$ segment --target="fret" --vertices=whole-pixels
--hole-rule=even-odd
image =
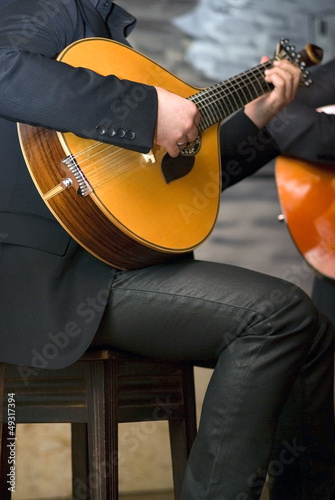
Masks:
[[[236,77],[229,79],[225,86],[225,95],[224,97],[229,100],[230,106],[230,114],[240,108],[243,104],[241,100],[240,92],[243,88],[239,82],[243,80]]]
[[[194,95],[189,98],[191,100],[196,104],[201,116],[200,123],[198,127],[200,131],[202,131],[211,126],[215,121],[213,122],[211,114],[211,105],[210,107],[211,101],[209,98],[210,94],[209,89],[205,89]],[[214,94],[216,91],[212,90]],[[209,88],[213,89],[213,87]]]
[[[264,75],[264,71],[272,67],[274,58],[225,81],[214,85],[202,90],[195,94],[187,98],[195,103],[199,111],[201,118],[198,128],[200,132],[221,121],[250,102],[273,89],[273,85],[266,82]],[[305,51],[297,54],[293,46],[288,45],[288,40],[282,39],[277,48],[275,59],[288,59],[294,64],[298,65],[302,71],[302,78],[301,82],[308,87],[311,83],[308,71],[305,70],[306,65],[316,64],[322,60],[323,50],[314,45],[307,46]]]
[[[256,90],[253,79],[250,70],[243,75],[245,79],[245,83],[243,87],[243,81],[241,77],[239,79],[240,85],[239,89],[239,93],[241,100],[242,107],[247,103],[259,96],[260,95],[256,93]]]
[[[273,59],[225,81],[204,89],[188,98],[196,104],[201,116],[200,124],[198,128],[202,131],[216,123],[218,123],[248,103],[274,88],[264,80],[264,71],[272,66]]]
[[[210,113],[211,121],[212,123],[216,123],[221,120],[220,105],[220,100],[217,98],[221,95],[211,87],[207,89],[206,96],[208,104],[208,106],[206,106],[210,109]]]

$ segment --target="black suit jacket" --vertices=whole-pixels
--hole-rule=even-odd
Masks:
[[[134,19],[113,3],[102,0],[95,2],[100,18],[91,24],[77,0],[2,0],[0,11],[0,279],[0,361],[46,368],[60,368],[72,363],[88,348],[98,328],[112,284],[115,270],[96,259],[73,241],[47,209],[33,185],[23,159],[18,140],[16,122],[25,122],[108,142],[142,152],[148,151],[152,146],[156,122],[157,96],[154,87],[144,86],[146,96],[126,114],[113,113],[114,104],[122,105],[138,84],[124,80],[120,81],[113,75],[102,77],[86,70],[73,68],[54,60],[61,50],[75,40],[94,35],[105,36],[104,20],[109,33],[118,41],[125,42],[124,36],[134,24]],[[224,176],[224,186],[237,181],[237,170],[230,169],[230,160],[239,143],[239,136],[233,127],[224,137],[225,143],[230,145],[230,151],[225,151],[224,172],[229,174]],[[115,127],[134,131],[132,138],[102,137],[99,133],[99,124],[107,119]],[[244,134],[259,132],[243,114],[239,120]],[[253,172],[257,165],[248,164],[248,168],[239,170],[238,179]]]
[[[29,176],[19,145],[16,127],[16,121],[40,125],[63,131],[69,130],[81,136],[102,140],[97,128],[103,119],[110,119],[114,126],[135,130],[135,139],[117,138],[110,142],[141,151],[147,151],[151,148],[155,127],[157,99],[154,88],[146,87],[146,97],[138,104],[138,108],[127,116],[121,117],[111,111],[113,99],[126,100],[135,83],[119,80],[112,76],[103,78],[85,70],[77,70],[55,60],[58,53],[71,42],[85,37],[106,34],[94,31],[85,20],[76,0],[3,0],[0,11],[0,272],[0,361],[52,368],[60,368],[73,362],[87,349],[97,329],[102,316],[115,271],[90,255],[73,241],[52,216],[40,198]],[[106,20],[108,29],[118,41],[125,42],[124,34],[134,23],[134,18],[112,3],[98,2],[100,17]]]

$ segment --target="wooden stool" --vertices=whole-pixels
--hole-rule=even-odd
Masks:
[[[0,400],[1,404],[0,437],[1,456],[0,461],[0,499],[11,500],[8,481],[10,450],[7,444],[13,441],[13,415],[16,423],[72,423],[72,482],[74,499],[107,500],[118,500],[118,423],[127,422],[168,420],[172,458],[175,499],[179,499],[186,461],[196,434],[196,418],[193,367],[189,364],[146,358],[115,351],[105,350],[88,352],[74,364],[62,370],[29,370],[33,374],[26,378],[21,367],[0,363]],[[9,405],[9,396],[12,392],[16,407]]]

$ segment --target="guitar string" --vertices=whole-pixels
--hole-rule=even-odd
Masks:
[[[225,81],[214,85],[190,97],[189,99],[194,98],[195,101],[200,99],[200,103],[197,103],[199,111],[212,113],[218,111],[213,107],[219,102],[228,113],[223,116],[214,115],[210,116],[210,123],[207,127],[219,121],[255,98],[266,92],[270,85],[264,80],[263,70],[272,64],[273,60],[258,66]],[[82,172],[87,174],[89,170],[93,170],[89,180],[92,184],[96,182],[95,178],[98,177],[100,182],[95,187],[106,181],[100,179],[104,173],[108,175],[108,180],[112,177],[117,177],[137,166],[129,167],[129,151],[118,147],[114,152],[113,149],[117,146],[111,145],[102,146],[103,143],[98,142],[78,152],[74,157],[75,161],[83,166],[80,168]],[[118,161],[117,166],[106,163],[109,159],[115,155],[122,155],[122,152],[125,157],[123,162]],[[232,112],[227,106],[232,103],[223,100],[230,97],[234,99],[235,107]],[[96,149],[100,149],[93,156],[98,157],[92,163],[92,157],[84,158],[88,154]],[[237,92],[241,92],[245,100],[243,102]],[[244,93],[245,88],[249,93],[249,97]],[[245,85],[245,78],[247,78],[249,83]],[[262,88],[261,83],[265,84],[266,89]],[[257,90],[256,85],[260,86],[260,90]],[[255,93],[251,93],[251,87]],[[240,105],[236,99],[240,99]],[[83,160],[79,159],[84,156]],[[107,155],[103,156],[108,151]]]
[[[257,66],[226,81],[203,90],[200,97],[197,93],[189,98],[195,102],[201,97],[205,102],[208,95],[210,100],[213,94],[213,89],[217,91],[218,99],[211,100],[208,105],[206,102],[203,110],[206,115],[203,120],[204,124],[203,129],[210,126],[218,120],[218,110],[217,101],[219,101],[221,111],[224,111],[225,117],[241,107],[251,100],[263,94],[267,91],[273,89],[272,85],[267,83],[264,77],[263,70],[271,67],[275,59],[271,59]],[[235,95],[240,102],[235,102],[235,110],[230,101],[226,102],[221,98],[226,96],[225,90],[229,86],[238,91],[232,94],[235,101]],[[283,51],[276,58],[289,60],[294,64],[299,64],[298,59],[293,60],[294,53],[289,54],[285,52],[285,57],[283,57]],[[236,83],[243,82],[247,77],[252,86],[245,85],[236,87]],[[253,77],[257,72],[262,78],[257,77],[254,79],[250,78],[250,74]],[[249,93],[249,98],[244,92],[245,88]],[[223,88],[223,93],[219,90]],[[231,110],[227,105],[231,105]]]
[[[256,91],[254,83],[261,83],[262,79],[264,82],[264,77],[263,70],[271,66],[271,65],[264,64],[240,74],[223,82],[214,85],[195,94],[190,98],[197,98],[200,94],[200,97],[206,102],[206,96],[210,98],[214,90],[215,91],[214,98],[214,103],[217,96],[221,97],[225,95],[227,89],[231,88],[234,90],[242,90],[245,88],[250,91],[249,86],[245,84],[246,77]],[[255,77],[253,81],[251,77]],[[242,82],[242,86],[239,84]],[[209,102],[213,102],[212,100]]]
[[[106,145],[102,147],[100,142],[80,152],[75,157],[76,162],[81,164],[80,167],[82,171],[93,188],[97,188],[106,181],[121,175],[141,166],[136,164],[136,161],[132,166],[129,161],[129,151],[122,148],[115,149],[115,145]],[[92,159],[92,154],[89,158],[79,159],[85,155],[83,151],[90,152],[95,152]],[[113,157],[117,157],[115,162],[110,161]],[[134,152],[134,154],[139,154],[141,153]]]
[[[113,145],[106,145],[102,146],[100,142],[94,147],[100,149],[94,156],[97,158],[92,162],[91,157],[85,159],[81,162],[83,166],[88,162],[88,166],[81,168],[82,172],[87,176],[90,169],[92,172],[89,178],[90,183],[95,183],[97,177],[101,182],[101,177],[105,172],[110,173],[109,178],[115,178],[136,167],[135,162],[133,167],[129,165],[129,151],[122,148],[117,148],[114,152],[115,146]],[[110,161],[116,154],[117,158],[117,164]],[[99,184],[94,186],[98,187]]]
[[[219,102],[222,97],[233,97],[236,105],[236,109],[240,107],[242,103],[240,104],[236,102],[235,95],[235,90],[240,90],[243,92],[243,86],[237,84],[240,83],[236,80],[241,80],[241,77],[236,77],[235,79],[231,79],[231,83],[233,83],[233,87],[231,91],[230,89],[224,91],[220,90],[221,94],[217,98],[217,91],[214,95],[214,99],[212,98],[209,102],[208,97],[211,94],[207,92],[203,99],[198,104],[199,108],[206,109],[204,108],[209,107]],[[102,143],[97,142],[97,143],[85,149],[78,153],[77,157],[78,159],[80,155],[84,155],[88,152],[100,146]],[[259,79],[255,78],[253,82],[249,76],[249,81],[252,85],[255,83],[259,83]],[[210,89],[205,89],[205,91],[209,90],[213,93],[216,89],[208,88]],[[249,102],[249,98],[243,93],[243,94]],[[250,98],[254,98],[254,95],[250,94]],[[123,150],[123,148],[119,148],[119,152]],[[198,94],[194,95],[197,96]]]
[[[239,76],[229,82],[233,84],[233,91],[223,92],[221,90],[221,98],[224,97],[231,96],[234,98],[236,109],[240,108],[240,104],[237,103],[234,96],[234,91],[239,90],[243,91],[243,87],[235,84],[239,84],[238,80],[241,80],[241,76]],[[78,160],[80,156],[85,155],[89,152],[100,147],[101,151],[97,152],[94,156],[100,155],[107,151],[111,148],[116,147],[111,145],[105,146],[102,150],[101,147],[102,143],[98,143],[83,150],[77,154],[75,159]],[[199,106],[201,110],[209,106],[213,106],[217,102],[219,102],[220,98],[215,98],[207,103],[205,102],[203,106]],[[87,167],[83,167],[82,170],[83,172],[90,168],[94,168],[95,163],[91,161],[92,157],[83,160],[82,164],[87,162],[91,162]],[[110,152],[109,154],[102,159],[106,159],[115,154],[120,153],[124,150],[120,148],[115,151]],[[259,79],[254,77],[254,82],[249,75],[248,79],[254,87],[254,83],[259,83]],[[123,169],[119,169],[120,171],[116,172],[116,176],[123,172]],[[108,168],[108,164],[104,167],[103,165],[101,168]],[[210,92],[213,92],[212,88]]]
[[[270,89],[269,84],[265,81],[263,71],[264,65],[261,65],[240,75],[218,85],[214,90],[217,91],[213,98],[213,88],[202,90],[202,95],[198,97],[199,95],[191,96],[191,100],[197,101],[199,97],[203,99],[198,107],[200,112],[202,110],[205,114],[204,120],[205,128],[218,121],[218,113],[220,110],[224,112],[224,117],[220,115],[221,119],[227,116],[255,98],[263,94]],[[233,97],[234,102],[228,100],[227,103],[224,98],[228,95]],[[250,81],[248,85],[240,85],[241,81],[244,83],[246,77]],[[220,107],[216,106],[219,102]]]
[[[206,97],[211,98],[214,90],[215,92],[214,97],[214,101],[210,98],[210,104],[215,102],[226,95],[226,91],[232,88],[234,90],[242,90],[246,89],[250,91],[249,85],[245,85],[245,79],[247,78],[253,89],[256,91],[255,83],[261,83],[262,80],[264,80],[264,75],[262,71],[267,66],[261,66],[248,71],[230,79],[224,82],[219,83],[192,96],[190,97],[197,98],[200,93],[200,97],[204,100],[206,105]],[[255,77],[253,81],[251,77]],[[260,80],[258,75],[262,78]],[[239,84],[242,82],[242,86]]]
[[[208,107],[212,113],[213,109],[213,105],[217,103],[229,105],[231,103],[223,101],[224,97],[232,96],[235,102],[235,108],[228,109],[228,113],[230,113],[245,103],[235,91],[242,92],[245,101],[249,102],[250,98],[254,98],[260,93],[256,89],[254,84],[258,84],[262,93],[266,90],[261,85],[262,80],[264,84],[264,76],[262,70],[272,66],[274,58],[261,64],[223,82],[214,85],[192,96],[195,100],[199,100],[199,93],[202,97],[201,103],[198,103],[200,109],[206,110]],[[84,149],[78,153],[77,158],[91,150],[95,149],[99,145],[94,145]],[[245,85],[244,78],[247,77],[253,88],[255,93],[253,95],[249,86]],[[108,157],[121,152],[123,148],[121,148],[109,154]],[[111,147],[116,147],[108,144],[102,151],[106,151]],[[244,92],[245,87],[250,93],[249,99]],[[215,115],[214,120],[222,119],[221,115]],[[94,164],[91,163],[87,168],[94,168]],[[235,96],[240,99],[240,105],[236,101]],[[255,76],[255,72],[259,72],[257,76]],[[284,56],[288,57],[287,51]],[[208,97],[211,99],[206,103]],[[255,78],[253,80],[250,75]],[[232,86],[232,90],[228,89]],[[240,84],[242,81],[243,85]],[[214,95],[214,100],[213,97],[213,91]]]
[[[87,178],[90,184],[96,188],[105,182],[103,176],[104,174],[106,177],[106,181],[117,177],[138,167],[135,161],[131,166],[129,163],[129,151],[119,147],[116,151],[112,150],[116,147],[112,145],[103,145],[99,143],[91,148],[89,149],[99,148],[100,150],[94,155],[98,158],[93,162],[91,161],[91,157],[83,159],[82,165],[89,162],[88,166],[81,169]],[[108,161],[115,155],[117,155],[117,164]],[[105,154],[108,150],[110,154]],[[92,173],[88,175],[90,169]],[[140,153],[133,152],[135,155]]]

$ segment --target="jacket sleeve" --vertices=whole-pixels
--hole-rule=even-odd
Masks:
[[[221,158],[222,172],[222,186],[223,190],[233,185],[254,173],[274,158],[280,153],[277,144],[269,132],[265,129],[260,130],[247,116],[242,109],[222,123],[220,131]]]
[[[266,128],[259,130],[241,109],[221,125],[221,142],[222,184],[224,189],[235,184],[258,170],[280,154],[287,154],[295,156],[311,161],[334,164],[335,160],[335,115],[318,111],[317,108],[329,105],[335,104],[335,59],[325,64],[314,68],[312,72],[313,86],[299,89],[295,100],[273,119]]]
[[[18,0],[4,0],[5,6],[0,9],[0,116],[6,119],[54,129],[63,132],[72,132],[79,136],[105,142],[146,153],[152,146],[156,123],[157,107],[157,95],[154,87],[127,80],[122,80],[113,75],[102,76],[86,68],[75,68],[55,59],[60,52],[73,41],[80,38],[80,27],[83,23],[74,0],[47,0],[43,2],[32,0],[25,2]],[[109,127],[114,130],[122,130],[124,134],[107,135],[104,131]],[[141,95],[141,99],[133,100],[132,95]],[[128,105],[130,99],[133,106]]]
[[[309,88],[298,89],[297,98],[290,104],[274,119],[269,124],[267,129],[276,142],[281,153],[292,155],[311,161],[327,163],[335,163],[335,115],[316,110],[324,106],[335,104],[335,59],[328,63],[314,69],[312,75],[313,85]]]

